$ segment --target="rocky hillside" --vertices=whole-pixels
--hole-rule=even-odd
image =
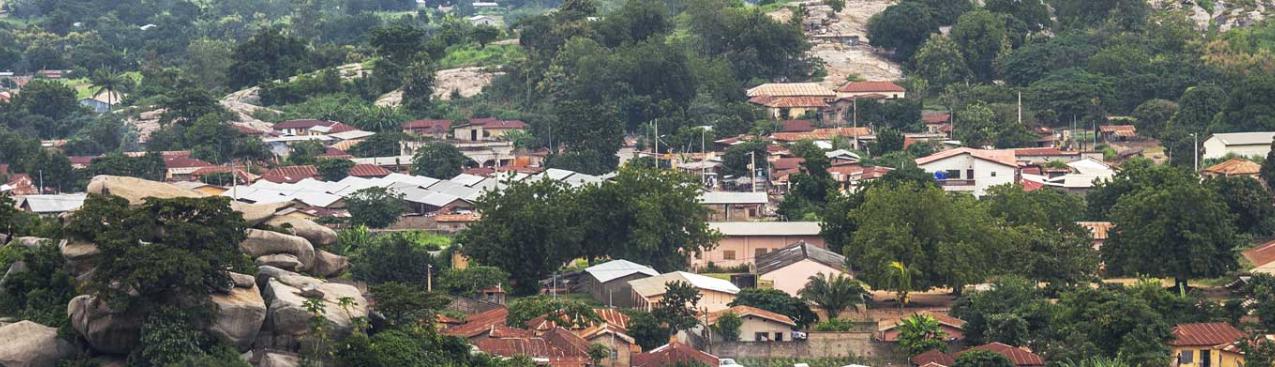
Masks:
[[[1242,27],[1258,23],[1266,18],[1271,11],[1275,11],[1275,1],[1269,0],[1149,0],[1153,6],[1164,8],[1179,8],[1187,11],[1191,19],[1195,21],[1202,30],[1213,26],[1222,31],[1237,27]]]

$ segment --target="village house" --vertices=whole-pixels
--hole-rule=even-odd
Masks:
[[[920,311],[915,314],[932,317],[939,323],[940,330],[942,330],[947,337],[946,341],[951,345],[957,344],[965,339],[964,332],[965,321],[951,316],[943,312],[929,311]],[[901,332],[900,327],[902,323],[903,319],[893,319],[889,320],[882,320],[878,330],[877,340],[889,343],[897,343]]]
[[[629,281],[634,307],[648,311],[652,310],[663,298],[666,291],[666,284],[674,282],[685,282],[698,289],[701,297],[697,305],[701,309],[712,312],[729,308],[728,304],[733,301],[740,289],[729,281],[692,273],[680,271],[675,271],[657,276],[633,280]]]
[[[701,351],[690,346],[679,342],[673,342],[656,348],[652,350],[633,356],[632,367],[662,367],[675,366],[680,364],[685,365],[691,365],[698,364],[706,366],[719,366],[720,361],[719,358],[711,354]]]
[[[1220,159],[1229,155],[1237,157],[1264,157],[1270,152],[1272,141],[1275,137],[1275,132],[1241,132],[1237,133],[1222,133],[1214,134],[1202,142],[1203,153],[1200,159]]]
[[[641,348],[632,337],[626,334],[630,318],[618,308],[592,308],[593,312],[598,316],[598,320],[591,320],[567,329],[591,344],[601,344],[607,346],[610,352],[601,362],[598,366],[615,367],[629,367],[633,356],[641,352]],[[560,327],[547,315],[542,315],[527,321],[528,329],[538,335],[542,335],[553,329]]]
[[[779,132],[808,132],[813,131],[816,127],[814,123],[808,120],[786,120],[780,123]]]
[[[585,275],[580,282],[580,287],[598,301],[612,307],[623,307],[628,308],[634,306],[631,295],[632,291],[629,281],[660,275],[659,272],[650,267],[621,259],[617,259],[589,267],[585,269]]]
[[[358,130],[352,126],[334,121],[319,120],[313,119],[300,119],[296,120],[290,120],[277,123],[272,126],[273,130],[280,134],[294,136],[323,135],[347,131]]]
[[[698,269],[707,267],[711,264],[718,267],[733,267],[753,264],[756,257],[762,254],[785,247],[796,242],[804,242],[821,247],[826,247],[824,240],[820,235],[821,228],[818,222],[709,222],[709,228],[718,231],[722,236],[717,246],[693,258],[691,262],[693,267]]]
[[[544,361],[545,365],[553,367],[584,367],[591,366],[591,360],[588,354],[590,344],[579,336],[565,329],[558,327],[538,336],[529,334],[520,329],[510,329],[505,333],[493,333],[487,338],[479,340],[473,344],[477,349],[489,354],[508,358],[520,356],[528,357],[534,360]]]
[[[866,183],[881,177],[894,169],[880,166],[865,167],[855,163],[835,163],[827,170],[838,186],[838,189],[842,192],[855,192]]]
[[[86,198],[86,193],[72,193],[68,194],[49,194],[29,195],[16,197],[16,205],[20,210],[42,216],[53,217],[79,209],[83,204]]]
[[[468,124],[453,128],[453,136],[458,140],[473,142],[495,140],[501,140],[505,134],[514,131],[525,131],[527,127],[525,122],[518,120],[502,120],[494,118],[471,118]]]
[[[424,137],[431,137],[437,139],[446,139],[451,129],[452,122],[449,120],[435,119],[433,120],[416,120],[403,122],[401,126],[402,132],[413,134]]]
[[[1245,159],[1234,158],[1214,165],[1202,170],[1202,175],[1206,177],[1246,177],[1257,178],[1260,172],[1261,166],[1255,162]]]
[[[769,201],[768,195],[764,192],[707,191],[702,193],[699,197],[700,204],[710,210],[707,220],[716,221],[746,221],[755,219],[766,215]]]
[[[812,245],[803,241],[776,250],[758,254],[755,261],[756,267],[755,273],[762,280],[772,282],[774,288],[785,292],[793,296],[797,296],[799,291],[806,286],[810,278],[822,274],[830,277],[839,276],[854,277],[846,267],[846,260],[844,256],[819,246]]]
[[[952,131],[951,118],[951,113],[947,112],[927,111],[922,111],[922,122],[925,124],[927,133],[950,135]]]
[[[906,89],[890,81],[859,81],[857,82],[849,82],[836,90],[836,98],[841,99],[864,98],[892,99],[901,99],[906,97]]]
[[[801,119],[811,115],[817,117],[829,107],[828,102],[836,97],[835,92],[817,83],[767,83],[748,89],[746,93],[750,103],[766,108],[768,118],[775,120],[782,120]]]
[[[1019,176],[1017,161],[1013,151],[1003,150],[988,150],[964,147],[944,151],[916,159],[918,167],[932,174],[944,190],[972,193],[976,198],[984,195],[990,187],[1018,182]]]
[[[1225,322],[1216,323],[1197,323],[1179,324],[1173,328],[1173,338],[1169,344],[1172,349],[1176,360],[1174,365],[1181,367],[1237,367],[1243,365],[1244,357],[1234,346],[1235,342],[1247,336],[1244,332]]]
[[[1043,358],[1024,347],[1017,347],[997,342],[973,347],[957,353],[944,353],[936,349],[925,352],[912,357],[910,361],[913,367],[927,366],[936,367],[954,367],[956,359],[962,354],[972,351],[979,350],[988,351],[1003,355],[1016,367],[1042,367],[1046,364]]]
[[[1024,185],[1031,183],[1039,184],[1039,186],[1074,194],[1083,195],[1102,182],[1112,179],[1116,175],[1115,170],[1102,161],[1088,158],[1078,160],[1066,163],[1066,169],[1056,169],[1046,166],[1042,167],[1036,166],[1022,168],[1021,173],[1021,178]]]
[[[1098,128],[1101,139],[1106,142],[1113,142],[1124,141],[1138,137],[1137,136],[1136,127],[1133,125],[1100,125]]]
[[[1052,161],[1069,162],[1075,161],[1084,158],[1081,152],[1071,151],[1065,151],[1057,148],[1047,147],[1042,148],[1023,148],[1013,149],[1016,159],[1023,164],[1045,164]]]
[[[1086,229],[1090,232],[1094,250],[1099,250],[1107,239],[1111,230],[1114,226],[1113,222],[1101,221],[1079,221],[1075,223]]]
[[[187,181],[192,179],[192,174],[200,169],[215,166],[211,163],[190,157],[189,155],[183,156],[164,156],[165,174],[165,181]]]
[[[792,341],[791,333],[796,327],[795,321],[785,315],[746,305],[738,305],[727,309],[710,313],[706,317],[706,325],[715,325],[720,318],[728,314],[733,314],[739,317],[742,321],[739,329],[738,342],[775,342]],[[699,325],[693,331],[702,335],[710,335],[712,341],[724,341],[723,337],[717,332]]]
[[[260,179],[275,183],[296,183],[308,178],[318,178],[319,174],[316,166],[312,165],[299,165],[295,166],[289,166],[277,167],[261,175]],[[356,164],[349,169],[349,176],[355,177],[366,178],[384,177],[392,173],[378,166],[366,164]]]

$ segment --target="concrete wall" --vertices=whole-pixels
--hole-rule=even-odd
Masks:
[[[986,190],[991,187],[1016,182],[1016,168],[981,159],[977,159],[967,153],[956,156],[929,163],[919,167],[930,173],[952,170],[959,170],[959,177],[948,177],[948,179],[974,180],[974,186],[944,186],[945,190],[954,191],[969,191],[978,198],[985,194]],[[973,178],[967,176],[971,168],[974,172]]]
[[[891,358],[893,353],[887,344],[874,342],[871,337],[873,333],[864,331],[848,333],[812,332],[806,341],[794,341],[759,343],[749,342],[713,342],[710,352],[720,357],[727,358],[760,357],[758,358],[789,357],[813,358],[858,356],[870,358]]]
[[[839,270],[809,259],[806,259],[785,267],[760,276],[761,279],[773,281],[773,288],[783,291],[793,296],[797,296],[798,291],[806,286],[810,277],[819,274],[830,274],[828,275],[846,274]]]
[[[705,309],[709,312],[714,312],[730,308],[726,305],[735,300],[735,295],[721,292],[704,289],[700,289],[701,298],[696,305],[700,309]],[[648,299],[643,297],[636,292],[632,292],[633,308],[643,309],[650,312],[662,299],[663,295],[652,296]]]
[[[823,238],[817,235],[811,236],[724,236],[716,247],[711,250],[707,251],[698,258],[692,258],[692,266],[697,267],[707,266],[710,261],[719,266],[735,266],[743,264],[753,264],[757,249],[764,249],[768,252],[783,248],[795,242],[802,241],[821,247],[826,247]],[[726,260],[726,251],[734,251],[734,260]]]
[[[1267,144],[1251,145],[1234,145],[1228,146],[1224,144],[1219,140],[1214,138],[1210,138],[1202,143],[1204,151],[1200,159],[1212,159],[1221,158],[1230,153],[1238,156],[1247,157],[1255,157],[1259,156],[1264,157],[1271,149],[1271,145]]]

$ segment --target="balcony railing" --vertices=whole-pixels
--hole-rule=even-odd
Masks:
[[[942,180],[938,180],[939,186],[975,186],[975,180],[969,179],[944,179]]]

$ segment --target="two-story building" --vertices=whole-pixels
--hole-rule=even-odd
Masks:
[[[818,222],[710,222],[708,227],[722,234],[717,246],[691,259],[692,266],[698,268],[706,267],[711,263],[716,266],[727,267],[753,264],[757,256],[786,247],[793,243],[804,242],[820,247],[827,247],[820,233],[821,228]]]
[[[963,147],[944,151],[916,159],[917,166],[933,175],[943,189],[949,191],[969,192],[978,197],[984,195],[990,187],[1019,182],[1019,173],[1017,161],[1013,150],[991,150]]]
[[[502,120],[494,118],[471,118],[468,124],[457,127],[453,130],[453,137],[458,140],[473,142],[479,141],[498,140],[511,131],[524,131],[528,128],[525,122],[518,120]]]
[[[837,89],[836,96],[839,99],[860,98],[858,97],[870,98],[901,99],[906,97],[906,89],[890,81],[859,81],[855,82],[850,82]]]
[[[1216,323],[1197,323],[1179,324],[1173,328],[1173,339],[1169,344],[1173,351],[1176,361],[1172,364],[1179,367],[1238,367],[1244,365],[1244,356],[1233,346],[1237,341],[1247,336],[1244,332],[1225,322]]]
[[[710,210],[709,220],[724,221],[751,220],[766,215],[766,208],[769,202],[768,194],[764,192],[709,191],[702,193],[699,197],[700,204]]]
[[[817,83],[767,83],[747,90],[746,94],[750,103],[764,107],[767,111],[767,116],[773,120],[782,120],[801,119],[809,115],[819,115],[828,109],[830,101],[836,97],[837,93]]]

